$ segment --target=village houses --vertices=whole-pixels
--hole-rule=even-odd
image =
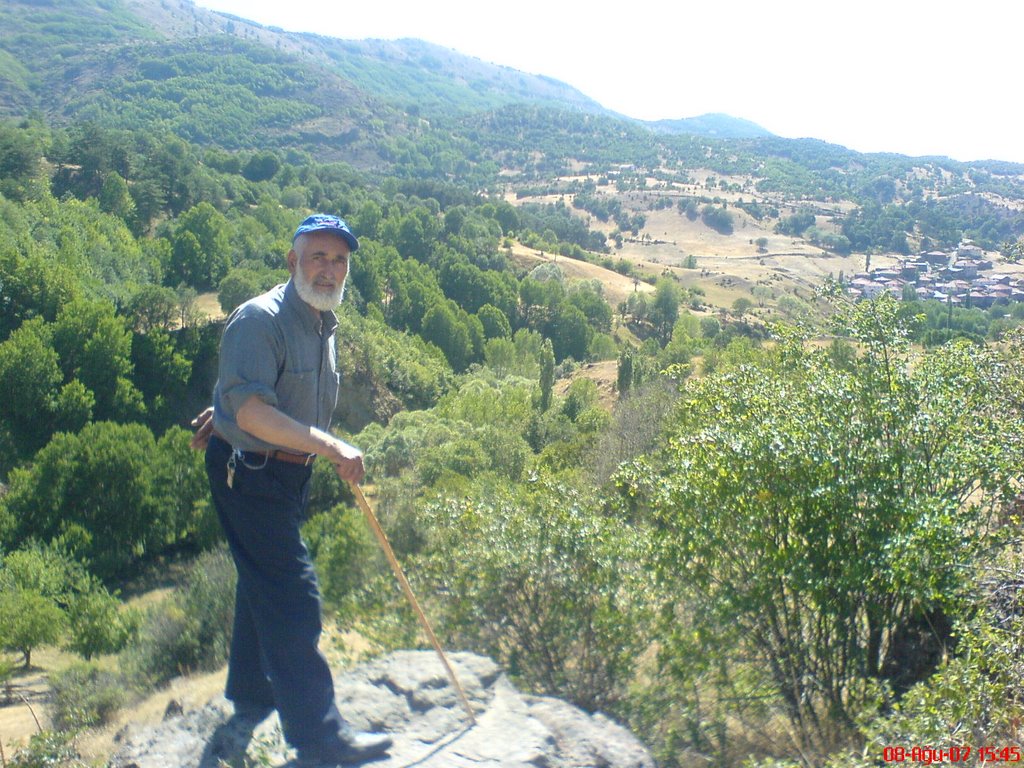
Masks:
[[[846,282],[846,290],[856,298],[875,298],[885,292],[891,293],[898,299],[903,299],[911,291],[920,300],[937,300],[957,306],[986,309],[996,304],[1024,301],[1024,277],[995,272],[993,262],[982,249],[970,241],[965,240],[952,252],[933,250],[898,261],[896,265],[858,273]]]

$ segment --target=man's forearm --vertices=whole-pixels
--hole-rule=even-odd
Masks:
[[[256,396],[251,396],[239,409],[236,415],[237,424],[241,429],[259,439],[297,453],[318,454],[335,464],[361,456],[358,450],[336,437],[318,428],[302,424]]]

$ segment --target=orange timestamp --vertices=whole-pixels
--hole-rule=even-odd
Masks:
[[[1017,763],[1024,760],[1024,754],[1019,746],[991,747],[952,746],[945,748],[938,748],[919,746],[908,747],[896,746],[888,746],[883,749],[883,760],[888,763],[915,763],[925,765],[966,762],[972,758],[978,763]]]

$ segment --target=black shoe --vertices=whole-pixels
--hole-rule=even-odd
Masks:
[[[356,764],[383,756],[388,752],[393,742],[389,735],[377,733],[360,733],[345,729],[338,738],[315,750],[299,750],[297,763],[300,768],[319,768],[327,766],[348,765]]]

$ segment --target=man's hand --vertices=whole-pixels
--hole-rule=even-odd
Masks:
[[[334,463],[336,473],[340,479],[346,482],[357,484],[361,482],[365,475],[362,451],[340,440],[335,440],[339,447],[336,455],[327,457]]]
[[[208,407],[200,413],[191,421],[191,425],[196,431],[190,441],[190,447],[195,450],[205,450],[213,431],[213,407]]]

